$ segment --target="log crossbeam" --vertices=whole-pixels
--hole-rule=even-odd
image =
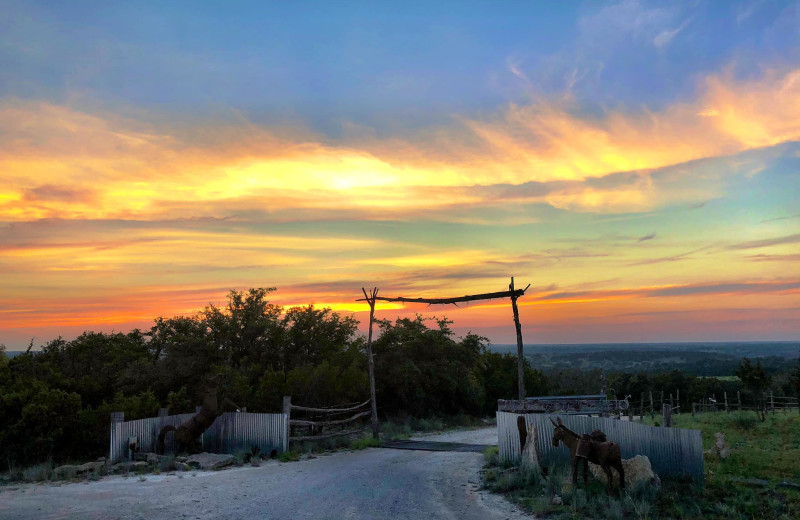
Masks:
[[[423,303],[431,305],[444,304],[455,304],[463,302],[511,297],[516,298],[524,295],[526,291],[530,286],[530,284],[524,289],[519,289],[513,290],[462,296],[458,297],[442,298],[419,298],[397,297],[381,297],[375,296],[373,300],[378,300],[390,302],[419,303]],[[367,298],[356,300],[357,301],[369,301]]]

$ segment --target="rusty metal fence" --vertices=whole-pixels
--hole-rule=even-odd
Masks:
[[[702,481],[704,473],[702,442],[701,431],[695,430],[674,428],[652,427],[625,420],[573,415],[561,417],[565,426],[578,433],[586,433],[599,429],[606,433],[608,439],[620,444],[623,459],[631,458],[637,455],[644,455],[649,458],[654,472],[660,475],[677,476],[689,476],[698,481]],[[524,414],[527,426],[536,425],[537,444],[540,451],[542,464],[550,466],[561,463],[569,464],[569,450],[562,445],[557,448],[552,446],[553,426],[548,418],[555,420],[556,415],[544,414]],[[518,413],[497,412],[498,443],[500,460],[516,462],[520,455],[520,441],[517,421]]]
[[[203,450],[218,453],[235,453],[249,450],[254,446],[258,446],[262,453],[269,453],[274,449],[281,453],[288,448],[286,435],[287,423],[285,414],[237,413],[228,412],[219,416],[211,426],[200,438]],[[163,427],[168,425],[177,426],[196,414],[184,414],[143,419],[125,422],[122,413],[111,413],[109,461],[116,462],[128,457],[128,438],[137,437],[140,452],[154,452],[156,439]],[[170,442],[173,435],[167,435],[167,451],[171,450]]]

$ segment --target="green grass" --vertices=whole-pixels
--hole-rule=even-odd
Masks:
[[[778,485],[787,480],[800,484],[800,414],[768,414],[765,422],[759,421],[755,412],[719,413],[698,414],[694,419],[688,414],[674,416],[676,427],[698,429],[702,431],[704,451],[713,447],[715,432],[722,432],[732,451],[731,456],[724,460],[713,454],[705,454],[705,483],[695,483],[686,480],[662,477],[662,487],[643,486],[627,492],[622,497],[608,498],[600,482],[590,480],[585,491],[581,483],[577,490],[563,480],[570,474],[570,468],[551,468],[551,475],[545,477],[526,474],[518,468],[502,469],[490,452],[485,455],[487,464],[484,474],[484,487],[503,494],[526,510],[540,517],[580,519],[584,518],[717,519],[777,519],[786,520],[800,518],[800,492]],[[760,479],[769,482],[765,487],[741,482],[747,479]],[[557,494],[563,503],[556,506],[551,502]]]

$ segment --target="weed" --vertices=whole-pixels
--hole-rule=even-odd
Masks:
[[[148,478],[144,475],[140,475],[142,476],[139,476],[139,482],[145,482],[147,479]]]
[[[278,459],[282,462],[292,462],[297,461],[301,458],[297,451],[286,451],[279,454]]]
[[[376,447],[380,446],[380,441],[370,436],[351,440],[348,448],[355,450],[361,450],[370,447]]]
[[[25,468],[21,473],[21,480],[29,482],[40,482],[50,480],[53,468],[53,465],[51,461],[47,461],[47,462]]]
[[[490,446],[485,449],[483,453],[485,462],[488,465],[497,465],[498,461],[499,453],[499,448],[496,446]]]

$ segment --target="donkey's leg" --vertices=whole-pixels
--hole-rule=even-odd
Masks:
[[[588,466],[589,462],[588,459],[583,458],[583,464],[584,462],[583,471],[583,475],[584,487],[588,486],[587,485],[588,473]]]
[[[614,463],[614,466],[619,475],[620,481],[620,489],[623,490],[625,489],[625,475],[624,468],[621,461]]]
[[[579,459],[574,454],[571,458],[572,468],[572,479],[573,487],[577,487],[577,467]]]
[[[607,464],[604,464],[601,466],[607,478],[607,493],[610,497],[612,493],[613,475],[611,471],[611,467]]]

